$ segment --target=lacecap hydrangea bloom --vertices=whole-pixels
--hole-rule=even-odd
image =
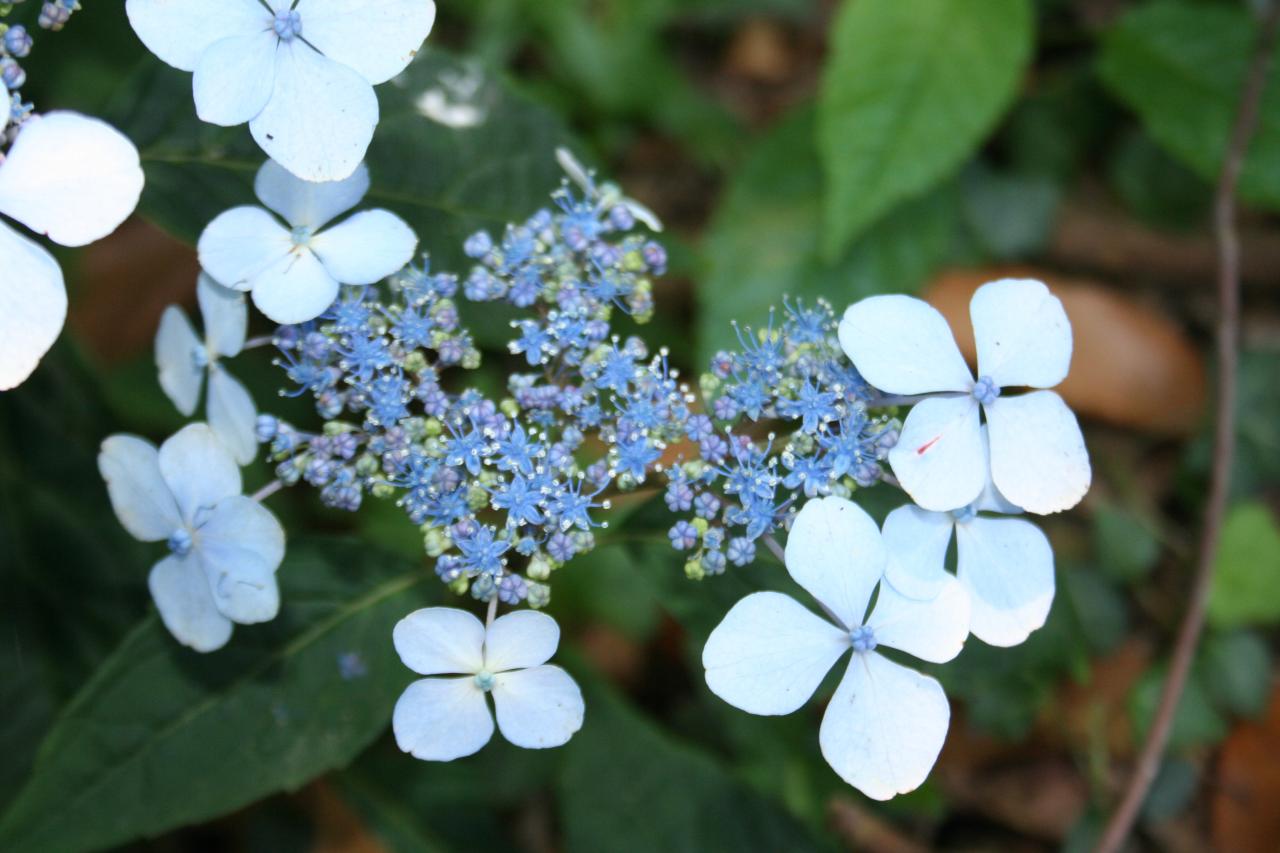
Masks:
[[[509,742],[528,749],[562,746],[582,727],[585,706],[578,686],[563,669],[546,663],[556,651],[560,629],[549,615],[531,611],[518,611],[493,619],[487,626],[472,614],[459,609],[436,607],[414,611],[398,623],[392,633],[396,650],[407,667],[425,677],[411,684],[397,702],[393,716],[393,732],[401,749],[422,760],[448,761],[475,753],[491,739],[494,728],[494,713],[490,711],[485,697],[491,694],[498,728]]]
[[[201,267],[222,285],[251,293],[255,306],[276,323],[301,323],[314,319],[334,302],[341,285],[370,285],[402,269],[414,256],[418,239],[406,223],[388,211],[378,209],[360,212],[331,227],[325,227],[334,219],[359,204],[371,186],[367,168],[361,163],[346,180],[318,184],[300,180],[270,159],[258,170],[254,189],[261,202],[285,220],[287,228],[265,208],[244,205],[222,213],[208,225],[197,242]]]
[[[155,564],[149,578],[150,589],[164,624],[179,642],[203,653],[220,648],[230,639],[234,623],[249,625],[274,619],[280,604],[275,572],[283,558],[285,535],[276,518],[256,500],[242,495],[241,472],[227,449],[208,426],[198,423],[185,427],[159,447],[135,436],[117,435],[104,440],[98,462],[116,515],[129,533],[143,542],[166,542],[171,553]]]
[[[1076,417],[1051,388],[1067,377],[1072,349],[1071,327],[1063,307],[1043,283],[1032,280],[1002,280],[983,285],[975,293],[969,306],[977,347],[978,379],[973,378],[942,315],[922,300],[900,295],[874,296],[850,306],[840,325],[840,341],[858,371],[871,385],[890,394],[929,395],[912,407],[889,461],[901,485],[921,508],[947,512],[971,504],[985,488],[988,467],[982,445],[979,410],[985,415],[989,433],[991,478],[1002,494],[1020,508],[1039,514],[1058,512],[1075,506],[1088,490],[1092,472]],[[1009,390],[1033,389],[1013,396]]]
[[[300,178],[310,181],[334,181],[350,177],[364,158],[379,119],[379,105],[373,87],[394,78],[411,62],[432,28],[436,9],[432,0],[127,0],[126,9],[132,26],[147,48],[172,67],[192,72],[196,112],[203,121],[230,127],[248,122],[252,136],[269,157]]]
[[[958,581],[950,577],[928,602],[909,599],[884,580],[887,553],[876,523],[858,506],[838,496],[809,500],[795,517],[786,545],[785,562],[789,576],[821,605],[829,618],[823,619],[788,595],[772,591],[753,593],[735,604],[708,639],[702,657],[708,688],[727,702],[750,713],[772,715],[789,714],[804,705],[839,658],[852,651],[848,667],[823,716],[818,738],[825,759],[841,777],[871,798],[883,800],[914,789],[925,780],[943,745],[949,724],[950,708],[941,685],[934,679],[895,662],[876,651],[881,647],[895,649],[929,662],[943,663],[957,656],[969,631],[968,599]]]

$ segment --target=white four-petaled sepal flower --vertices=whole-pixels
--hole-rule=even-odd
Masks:
[[[888,455],[895,474],[912,499],[923,508],[942,512],[966,506],[978,497],[988,476],[982,462],[979,409],[985,414],[990,436],[990,474],[1003,495],[1026,511],[1044,514],[1070,509],[1080,501],[1090,486],[1091,470],[1083,438],[1074,414],[1052,389],[1067,376],[1072,350],[1071,326],[1060,302],[1040,281],[1011,279],[987,283],[976,291],[969,306],[977,348],[978,380],[973,378],[942,315],[922,300],[900,295],[872,296],[849,307],[839,327],[839,338],[846,353],[868,383],[892,395],[940,394],[917,403],[906,417],[898,443]],[[1008,394],[1009,389],[1032,388],[1028,393]]]
[[[328,222],[359,204],[371,185],[363,163],[347,180],[320,184],[299,180],[273,161],[266,161],[257,174],[254,188],[259,199],[288,223],[287,228],[267,210],[252,206],[236,207],[221,214],[206,227],[198,242],[200,264],[215,280],[233,289],[251,292],[254,303],[269,319],[281,324],[297,324],[316,318],[334,302],[342,285],[371,285],[402,269],[414,256],[418,239],[410,227],[393,213],[379,209],[360,212],[327,229]]]
[[[252,624],[274,619],[280,604],[275,574],[284,554],[285,535],[275,516],[253,499],[243,496],[240,469],[216,434],[205,424],[189,424],[158,448],[143,439],[122,434],[104,440],[98,461],[114,509],[123,526],[134,537],[144,542],[166,541],[172,553],[153,566],[148,583],[164,624],[181,643],[203,653],[222,647],[231,636],[233,623]]]
[[[840,497],[810,500],[797,515],[786,543],[785,560],[789,575],[826,609],[835,622],[819,617],[791,597],[777,592],[757,592],[739,601],[710,636],[702,655],[708,687],[728,703],[755,714],[778,715],[794,712],[809,699],[838,658],[852,650],[850,663],[823,717],[819,737],[823,756],[838,774],[869,797],[883,800],[914,789],[925,780],[943,745],[949,723],[949,705],[941,686],[932,678],[894,662],[875,651],[879,647],[893,648],[929,662],[945,662],[959,654],[969,629],[968,598],[953,577],[930,601],[912,600],[882,582],[887,556],[878,526],[860,507]],[[875,609],[866,610],[878,586]]]
[[[126,137],[100,120],[68,112],[53,112],[27,120],[0,166],[0,211],[63,246],[82,246],[111,234],[135,209],[145,180],[136,148]],[[4,271],[0,287],[0,391],[16,387],[28,377],[62,331],[68,299],[60,267],[51,254],[35,242],[0,222],[0,266]]]
[[[204,325],[204,337],[198,337],[184,310],[176,305],[168,306],[162,316],[155,341],[155,354],[161,387],[182,414],[189,417],[196,409],[206,372],[208,376],[206,415],[209,425],[229,449],[239,464],[246,465],[255,459],[257,447],[255,432],[257,410],[247,389],[218,362],[220,358],[236,356],[244,347],[247,329],[247,305],[243,294],[218,285],[207,275],[201,273],[197,285],[197,296]]]
[[[1019,644],[1045,623],[1055,594],[1053,551],[1044,533],[1027,519],[1009,517],[1022,511],[1004,499],[990,481],[977,500],[963,509],[940,513],[909,505],[891,511],[884,522],[883,536],[888,552],[887,580],[899,593],[925,601],[937,595],[954,578],[945,570],[945,557],[954,531],[957,544],[957,575],[970,599],[970,633],[991,645],[1006,647]]]
[[[398,622],[393,633],[394,646],[407,667],[426,677],[411,684],[398,700],[393,713],[393,731],[401,749],[422,760],[447,761],[475,753],[491,739],[495,716],[489,709],[485,694],[492,694],[498,728],[509,742],[528,749],[562,746],[583,725],[584,703],[576,682],[560,667],[546,664],[557,648],[560,633],[555,620],[543,613],[522,609],[499,617],[487,627],[472,614],[453,608],[434,607],[417,610]]]
[[[146,47],[171,66],[194,73],[193,88],[197,113],[203,121],[230,127],[248,122],[254,139],[271,158],[299,177],[313,182],[348,178],[363,159],[380,116],[373,86],[390,80],[409,64],[432,29],[436,9],[432,0],[127,0],[126,10],[132,26]]]

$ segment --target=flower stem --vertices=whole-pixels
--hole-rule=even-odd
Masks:
[[[251,496],[252,501],[261,502],[268,498],[277,492],[283,487],[283,483],[279,480],[275,480],[265,485]]]
[[[1159,768],[1203,627],[1220,533],[1226,508],[1234,450],[1240,301],[1240,249],[1236,223],[1236,192],[1246,155],[1259,120],[1260,104],[1280,23],[1280,2],[1273,1],[1264,19],[1243,89],[1230,141],[1224,157],[1215,197],[1214,220],[1219,259],[1218,278],[1219,313],[1217,335],[1218,361],[1218,387],[1212,473],[1195,575],[1188,607],[1183,619],[1155,716],[1122,800],[1109,821],[1096,849],[1100,853],[1117,853],[1131,831]]]

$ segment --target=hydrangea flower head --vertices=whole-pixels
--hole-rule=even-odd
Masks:
[[[925,780],[941,749],[949,723],[949,704],[938,681],[890,660],[875,650],[883,645],[931,662],[944,663],[958,655],[969,629],[968,601],[958,582],[952,578],[931,601],[913,601],[881,581],[886,567],[886,549],[874,521],[857,505],[836,496],[808,501],[794,519],[784,554],[789,575],[822,605],[831,619],[822,619],[788,595],[771,591],[754,593],[739,601],[710,635],[702,657],[709,689],[737,708],[760,715],[785,715],[804,705],[839,658],[852,650],[848,668],[823,716],[819,737],[823,756],[840,776],[871,798],[883,800],[914,789]],[[875,608],[866,613],[878,586]]]
[[[555,620],[543,613],[525,610],[505,614],[486,626],[473,615],[460,609],[433,607],[414,611],[397,624],[393,633],[395,647],[405,665],[424,677],[410,685],[397,702],[393,716],[393,731],[400,749],[424,760],[448,761],[475,753],[489,741],[494,731],[494,714],[490,712],[485,695],[492,694],[498,729],[513,745],[532,749],[562,746],[583,725],[584,705],[579,687],[563,669],[546,663],[556,651],[560,632]]]
[[[217,649],[229,641],[234,623],[253,624],[274,619],[280,604],[275,573],[284,555],[284,532],[273,515],[253,499],[243,496],[240,471],[227,449],[207,425],[199,423],[185,427],[158,448],[142,439],[124,434],[105,439],[97,462],[118,519],[129,533],[143,542],[167,541],[171,553],[153,566],[148,583],[164,624],[179,642],[203,653]]]
[[[418,239],[408,225],[392,213],[379,209],[360,212],[327,229],[328,222],[359,204],[371,185],[366,167],[362,165],[346,180],[321,184],[302,182],[273,161],[266,161],[257,174],[254,190],[261,202],[289,223],[287,228],[266,209],[244,205],[224,212],[208,225],[198,241],[199,262],[214,279],[231,288],[251,292],[254,303],[267,317],[281,324],[303,323],[315,318],[336,300],[341,284],[370,285],[400,270],[414,257]]]
[[[184,416],[191,416],[196,408],[206,372],[208,376],[206,414],[209,425],[229,449],[239,464],[246,465],[255,458],[257,447],[255,435],[256,408],[246,388],[219,364],[219,358],[234,357],[244,347],[248,322],[247,307],[243,294],[220,286],[203,273],[197,282],[197,295],[205,328],[203,338],[198,337],[181,306],[171,305],[163,313],[154,344],[160,385],[166,394]]]
[[[53,112],[26,120],[0,166],[0,211],[63,246],[83,246],[110,234],[135,208],[145,181],[136,149],[128,139],[104,122],[69,112]],[[68,298],[59,264],[44,248],[0,222],[0,266],[5,270],[0,289],[0,390],[8,390],[25,381],[57,338],[65,320]]]
[[[977,347],[978,379],[971,374],[942,315],[922,300],[900,295],[874,296],[850,306],[840,325],[840,342],[859,373],[873,386],[891,394],[936,394],[916,404],[907,416],[897,445],[888,454],[895,476],[917,504],[928,510],[947,511],[964,507],[976,500],[987,482],[978,411],[984,413],[989,430],[991,477],[1002,494],[1027,511],[1045,515],[1074,507],[1087,492],[1092,476],[1083,437],[1074,415],[1052,388],[1067,376],[1072,350],[1071,326],[1061,303],[1040,281],[1008,279],[985,284],[976,291],[969,306]],[[1009,395],[1008,389],[1032,388],[1028,393]]]
[[[976,502],[951,512],[931,512],[909,504],[889,512],[882,533],[890,556],[886,577],[898,591],[910,597],[925,600],[935,597],[953,577],[945,570],[945,557],[954,531],[957,544],[957,578],[970,596],[972,634],[990,645],[1006,647],[1020,644],[1046,621],[1055,593],[1054,564],[1051,545],[1041,530],[1026,519],[1008,517],[1022,511],[1007,501],[989,480]]]
[[[373,87],[393,78],[409,64],[433,27],[435,7],[432,0],[127,0],[126,9],[132,26],[147,48],[168,64],[194,74],[192,89],[199,118],[224,127],[248,123],[254,139],[271,158],[299,177],[311,181],[330,181],[348,178],[363,160],[380,115]]]

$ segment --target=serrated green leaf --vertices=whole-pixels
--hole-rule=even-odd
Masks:
[[[1280,622],[1280,597],[1275,593],[1280,587],[1280,529],[1271,510],[1265,504],[1249,502],[1231,507],[1223,525],[1208,608],[1208,620],[1213,626],[1225,628],[1253,625],[1269,625]]]
[[[806,106],[789,117],[756,144],[728,190],[714,218],[704,248],[706,274],[696,294],[699,300],[699,348],[703,364],[719,348],[734,345],[733,320],[757,326],[766,323],[769,308],[780,306],[784,296],[829,299],[839,310],[857,299],[878,293],[915,291],[951,250],[959,225],[959,202],[953,187],[946,187],[928,197],[908,204],[873,227],[830,264],[821,259],[819,250],[822,181],[813,140],[814,112]]]
[[[420,237],[420,247],[446,268],[467,263],[460,247],[466,236],[480,228],[497,229],[509,222],[524,220],[545,203],[562,178],[553,151],[569,138],[564,126],[551,112],[511,92],[500,80],[440,51],[428,48],[394,81],[377,89],[382,117],[366,158],[373,183],[364,203],[388,208],[403,217]],[[150,60],[111,106],[107,117],[134,140],[140,150],[147,180],[139,211],[185,242],[194,243],[207,222],[236,204],[254,203],[252,179],[266,158],[243,127],[224,129],[201,123],[195,116],[190,94],[191,76]],[[425,92],[439,86],[442,77],[484,74],[474,101],[485,111],[486,120],[473,128],[449,128],[428,118],[419,103]]]
[[[1180,1],[1142,5],[1125,15],[1104,37],[1098,69],[1102,80],[1113,94],[1137,113],[1151,137],[1207,181],[1216,181],[1236,113],[1239,97],[1257,34],[1256,22],[1242,5],[1193,3]],[[1241,177],[1240,192],[1245,200],[1270,207],[1280,207],[1280,67],[1272,67],[1263,99],[1258,127]]]
[[[979,4],[964,0],[858,0],[844,3],[832,30],[830,57],[821,84],[818,132],[819,150],[827,179],[822,245],[826,258],[836,258],[852,239],[900,203],[926,192],[951,174],[975,151],[1012,101],[1030,59],[1033,40],[1033,11],[1029,0],[988,0]]]
[[[10,853],[97,849],[227,813],[275,791],[294,789],[322,772],[345,765],[387,726],[394,700],[412,676],[397,660],[390,641],[391,626],[426,596],[419,588],[429,575],[421,567],[347,540],[294,540],[280,572],[285,606],[277,620],[265,625],[238,629],[231,644],[214,655],[199,655],[179,647],[153,615],[135,628],[63,711],[39,751],[31,780],[0,820],[0,848]]]

